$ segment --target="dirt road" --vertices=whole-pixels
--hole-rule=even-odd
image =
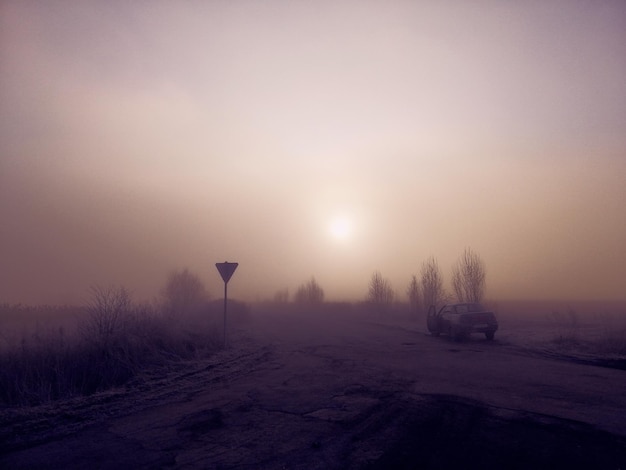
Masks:
[[[626,468],[626,371],[553,359],[515,343],[503,329],[492,343],[479,336],[460,343],[429,336],[418,326],[361,321],[346,317],[324,319],[298,316],[258,316],[231,334],[230,348],[209,359],[183,364],[138,379],[123,389],[28,410],[3,410],[0,415],[0,468],[116,468],[299,468],[303,469],[364,468],[454,468],[458,467],[519,468]]]

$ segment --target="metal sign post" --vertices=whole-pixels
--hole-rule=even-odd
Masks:
[[[224,348],[226,348],[227,342],[226,338],[227,314],[227,285],[234,272],[238,266],[238,263],[233,263],[226,262],[222,263],[216,263],[216,267],[222,278],[224,282],[224,309],[223,334],[223,338]]]

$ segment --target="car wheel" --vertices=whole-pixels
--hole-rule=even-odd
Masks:
[[[451,328],[449,332],[450,337],[456,342],[460,342],[463,338],[463,332],[454,328]]]
[[[490,341],[494,339],[495,332],[494,331],[490,331],[485,333],[486,339]]]

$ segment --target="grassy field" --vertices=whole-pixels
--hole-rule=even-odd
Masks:
[[[161,365],[168,362],[211,354],[222,346],[217,326],[206,317],[166,315],[151,307],[128,304],[116,312],[99,312],[84,308],[2,306],[0,313],[3,328],[0,340],[0,405],[31,405],[57,399],[89,394],[124,384],[143,369]]]

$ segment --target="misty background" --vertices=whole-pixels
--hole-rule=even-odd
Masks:
[[[25,0],[0,2],[0,302],[71,303],[83,301],[90,285],[122,284],[141,299],[156,296],[171,270],[187,267],[200,275],[213,295],[220,296],[223,285],[213,263],[236,260],[240,265],[229,285],[229,295],[245,300],[270,299],[277,290],[296,287],[314,275],[329,300],[363,299],[371,273],[379,269],[401,296],[427,256],[436,256],[448,284],[452,265],[468,245],[481,255],[487,267],[487,298],[626,300],[626,4],[619,1],[485,2],[286,2],[87,2]],[[331,231],[337,216],[349,221],[350,232],[339,237]]]

